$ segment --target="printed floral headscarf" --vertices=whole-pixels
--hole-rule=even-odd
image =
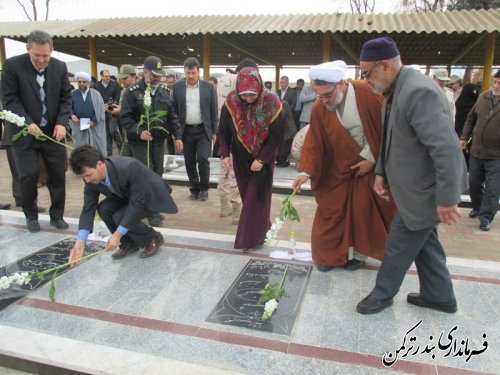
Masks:
[[[270,92],[264,90],[261,77],[256,68],[251,67],[244,68],[238,73],[235,90],[230,93],[227,98],[225,104],[233,120],[234,125],[236,129],[238,139],[249,153],[256,157],[262,145],[267,139],[269,132],[269,126],[277,117],[281,112],[282,108],[282,104],[278,96]],[[257,99],[252,103],[248,103],[240,97],[240,93],[254,93],[258,95]]]

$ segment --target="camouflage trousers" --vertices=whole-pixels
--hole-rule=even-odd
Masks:
[[[217,191],[220,199],[228,199],[232,203],[236,203],[241,204],[241,199],[237,185],[236,179],[232,168],[228,169],[221,163],[221,173],[218,182]]]

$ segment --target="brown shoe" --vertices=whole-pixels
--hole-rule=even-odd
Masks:
[[[160,232],[155,232],[155,239],[151,240],[151,242],[140,252],[139,257],[141,258],[145,258],[150,257],[156,254],[159,250],[161,246],[164,242],[164,239]]]
[[[120,259],[129,254],[127,253],[133,252],[139,250],[139,248],[136,244],[132,243],[130,243],[124,246],[120,245],[119,249],[114,253],[112,254],[112,258],[115,259]]]

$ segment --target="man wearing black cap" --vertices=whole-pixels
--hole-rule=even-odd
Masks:
[[[169,91],[160,81],[165,74],[161,60],[155,56],[149,56],[144,60],[143,79],[127,89],[122,99],[120,115],[120,122],[125,129],[133,157],[137,159],[152,169],[161,176],[163,172],[164,146],[166,137],[170,135],[170,130],[176,138],[175,145],[180,152],[183,148],[182,133],[176,111],[173,106]],[[155,112],[164,111],[159,121],[153,122],[149,125],[155,129],[149,128],[143,119],[141,124],[141,117],[145,112],[145,94],[148,86],[150,87],[151,99],[149,113],[152,118]],[[152,226],[161,226],[161,221],[157,215],[149,219]]]
[[[392,223],[382,263],[378,273],[375,286],[371,293],[357,305],[357,311],[362,314],[371,314],[379,312],[391,305],[412,262],[416,264],[420,285],[420,292],[407,294],[407,303],[450,313],[458,311],[449,271],[446,266],[446,256],[437,236],[437,223],[455,224],[460,216],[457,204],[460,200],[460,195],[466,186],[466,181],[460,178],[465,165],[453,126],[450,108],[438,86],[429,78],[412,69],[402,66],[399,51],[390,37],[372,39],[365,43],[361,51],[360,62],[363,77],[373,86],[375,91],[385,95],[382,111],[384,126],[384,132],[380,156],[376,164],[374,190],[382,199],[395,201],[398,211]]]
[[[464,150],[472,136],[472,143],[470,153],[470,171],[469,175],[470,193],[473,209],[468,216],[472,218],[478,217],[480,224],[480,230],[489,231],[493,220],[497,212],[500,193],[500,80],[500,70],[493,76],[492,88],[479,96],[474,106],[469,113],[460,140],[461,145]]]

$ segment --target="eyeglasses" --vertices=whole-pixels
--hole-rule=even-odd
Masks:
[[[370,75],[371,77],[372,71],[382,62],[380,61],[376,61],[371,69],[364,71],[361,72],[361,78],[365,79],[369,79]]]
[[[332,90],[326,93],[322,94],[316,94],[317,98],[326,99],[331,98],[335,91],[338,84],[337,82]]]

